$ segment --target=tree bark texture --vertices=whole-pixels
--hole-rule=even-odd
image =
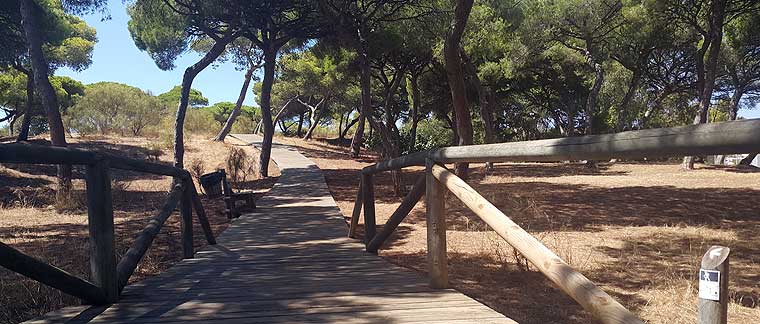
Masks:
[[[456,5],[454,11],[454,17],[452,21],[444,43],[444,53],[445,65],[452,98],[453,109],[456,116],[456,127],[459,139],[457,144],[461,146],[473,144],[473,135],[472,122],[469,110],[461,58],[460,55],[460,42],[470,14],[474,0],[456,0]],[[457,175],[463,179],[467,179],[469,163],[458,163],[456,167]]]
[[[262,83],[261,102],[261,110],[264,133],[259,161],[259,174],[264,178],[268,177],[268,168],[273,140],[274,130],[274,126],[271,113],[271,92],[274,81],[274,77],[276,65],[277,48],[268,48],[264,50],[264,75]]]
[[[34,99],[34,76],[32,71],[21,71],[26,74],[27,79],[26,86],[26,100],[25,111],[20,130],[16,141],[27,141],[31,124],[31,120],[35,113],[33,109],[34,107],[33,103]]]
[[[52,146],[66,147],[65,130],[63,125],[59,108],[59,103],[55,91],[50,82],[48,77],[49,71],[49,67],[43,52],[42,46],[43,41],[39,29],[40,23],[35,15],[42,10],[34,0],[19,0],[20,13],[22,20],[22,26],[26,39],[32,67],[32,73],[34,77],[34,83],[46,113]],[[71,165],[58,165],[59,190],[68,190],[71,185]]]
[[[245,100],[250,83],[254,72],[257,67],[251,66],[247,71],[245,75],[243,85],[241,88],[235,107],[228,118],[226,122],[218,134],[213,140],[216,141],[224,141],[225,137],[230,133],[232,126],[237,118],[240,114],[244,100]]]
[[[187,108],[189,104],[189,96],[194,78],[204,69],[212,63],[222,54],[226,47],[236,36],[235,32],[229,30],[221,39],[217,40],[209,51],[197,62],[186,69],[183,75],[181,90],[180,100],[176,114],[175,123],[174,148],[174,166],[180,168],[184,168],[184,124]]]
[[[723,34],[723,26],[725,22],[726,10],[726,0],[712,0],[710,6],[709,29],[704,37],[703,44],[699,51],[697,58],[698,78],[697,87],[699,98],[699,110],[694,120],[694,124],[706,123],[715,83],[718,73],[717,63],[718,63]],[[694,169],[694,157],[688,156],[683,159],[682,167],[685,171]]]
[[[366,40],[363,39],[363,36],[360,31],[360,53],[359,60],[361,73],[360,74],[361,102],[361,107],[359,113],[359,121],[351,143],[351,157],[355,158],[359,156],[361,147],[363,142],[363,135],[366,121],[372,110],[371,95],[371,70]]]

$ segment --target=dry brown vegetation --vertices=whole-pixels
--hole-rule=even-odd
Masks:
[[[87,220],[82,169],[75,166],[74,190],[68,197],[54,198],[55,166],[6,164],[0,168],[0,241],[78,276],[88,278],[89,274]],[[112,190],[117,251],[117,259],[130,247],[135,236],[157,212],[164,202],[171,182],[171,178],[112,169]],[[79,304],[77,299],[0,267],[0,323],[13,323],[32,318],[61,307]],[[169,218],[130,280],[134,282],[158,274],[181,259],[180,222],[177,212]],[[171,162],[171,153],[163,154],[154,143],[142,138],[100,137],[72,139],[74,147],[104,151],[141,159],[158,159],[164,162]],[[198,137],[191,137],[186,144],[186,164],[201,173],[213,171],[217,168],[225,168],[231,149],[240,144],[217,143]],[[270,162],[270,178],[259,180],[252,174],[240,175],[238,181],[233,181],[233,187],[238,190],[251,190],[262,193],[271,188],[280,171]],[[221,199],[201,198],[215,235],[220,233],[229,225]],[[253,148],[239,146],[246,158],[240,160],[242,173],[246,171],[257,155]],[[200,228],[195,221],[195,245],[198,249],[206,243]]]
[[[602,164],[598,170],[590,170],[579,164],[497,164],[493,173],[476,164],[469,183],[485,197],[568,262],[645,320],[652,323],[695,323],[697,311],[697,268],[702,255],[710,245],[724,245],[732,248],[729,317],[730,323],[757,323],[760,319],[760,247],[757,240],[760,229],[760,214],[757,203],[760,192],[760,172],[744,169],[703,166],[693,172],[682,172],[676,163],[630,163]],[[521,323],[588,323],[590,315],[525,262],[519,255],[450,194],[447,199],[448,249],[450,280],[453,287],[479,300]],[[360,168],[374,161],[376,156],[366,155],[357,160],[349,159],[346,149],[333,141],[304,141],[293,139],[279,139],[285,143],[296,145],[322,168],[331,191],[344,215],[350,217],[357,188]],[[380,251],[380,255],[394,263],[425,272],[426,242],[424,205],[421,201]],[[378,176],[376,180],[377,222],[380,227],[400,203],[401,197],[394,197],[389,177]],[[408,190],[422,171],[418,168],[404,173],[404,181]]]

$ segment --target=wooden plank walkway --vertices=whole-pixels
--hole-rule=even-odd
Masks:
[[[271,155],[282,173],[278,182],[268,194],[257,202],[258,211],[239,217],[218,239],[218,244],[199,251],[194,259],[184,260],[160,275],[126,287],[119,303],[105,307],[68,307],[29,323],[176,323],[183,322],[230,323],[515,323],[509,319],[478,302],[454,290],[434,290],[429,288],[426,278],[415,272],[391,264],[376,256],[363,251],[363,245],[346,237],[346,226],[318,167],[291,147],[276,144]],[[259,138],[252,135],[234,135],[249,143],[255,143]]]

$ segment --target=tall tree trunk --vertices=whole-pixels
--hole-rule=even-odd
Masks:
[[[340,134],[341,135],[343,128],[344,118],[345,120],[344,115],[343,113],[339,113],[340,117],[339,118],[339,128],[337,133],[338,137],[338,139],[342,139],[341,138]]]
[[[216,141],[224,141],[225,137],[228,135],[231,130],[232,126],[239,115],[244,101],[245,100],[252,76],[257,66],[250,66],[245,75],[243,85],[241,88],[235,107],[228,118],[226,122],[218,134],[213,140]]]
[[[595,71],[595,77],[593,85],[586,102],[585,109],[584,135],[593,135],[593,118],[596,111],[597,100],[603,84],[605,75],[603,67],[601,63],[591,61]],[[595,169],[597,166],[596,161],[592,160],[587,160],[586,167]]]
[[[345,139],[345,138],[351,127],[359,121],[359,117],[355,118],[349,122],[348,121],[340,136],[341,139]],[[350,117],[350,114],[349,115]]]
[[[294,98],[290,98],[280,109],[273,119],[273,123],[275,123],[280,120],[280,119],[285,112],[287,112],[287,109]],[[263,119],[258,122],[256,127],[253,134],[257,134],[261,132],[262,128]]]
[[[372,110],[371,95],[371,70],[368,51],[366,41],[362,32],[359,32],[360,46],[359,45],[360,52],[359,61],[361,73],[360,74],[361,102],[361,107],[359,111],[359,121],[351,143],[351,157],[357,158],[359,155],[363,140],[363,135],[366,121]]]
[[[460,55],[460,44],[463,32],[466,26],[474,0],[456,0],[456,6],[454,10],[454,17],[446,37],[444,45],[444,53],[445,65],[452,98],[453,109],[456,116],[456,126],[459,139],[458,144],[460,146],[473,144],[473,135],[472,122],[469,110],[461,58]],[[457,163],[456,168],[457,174],[463,179],[467,179],[468,175],[469,163]]]
[[[723,26],[725,22],[725,14],[726,0],[713,0],[711,3],[711,13],[709,19],[709,29],[707,39],[703,42],[710,44],[703,67],[704,75],[701,79],[703,80],[701,89],[698,84],[699,96],[699,111],[694,120],[694,124],[699,124],[707,122],[708,113],[718,72],[717,66],[723,35]],[[694,157],[688,156],[683,159],[682,169],[691,171],[694,167]],[[698,56],[698,60],[702,60],[702,56]]]
[[[743,95],[743,90],[740,85],[735,83],[735,89],[730,100],[728,109],[729,115],[729,120],[732,121],[737,120],[738,116],[739,103]],[[715,160],[717,165],[724,165],[725,156],[723,155],[718,155]]]
[[[303,136],[302,135],[303,124],[305,117],[306,111],[302,111],[299,115],[299,120],[296,135],[299,137]]]
[[[184,122],[187,108],[189,104],[189,96],[194,78],[203,70],[216,60],[223,52],[228,44],[236,38],[236,33],[230,29],[221,39],[216,41],[210,50],[197,62],[186,69],[183,75],[180,95],[181,93],[175,120],[174,149],[174,166],[180,168],[184,168]]]
[[[268,168],[273,140],[274,128],[271,112],[271,94],[274,78],[278,48],[272,47],[264,50],[264,75],[262,83],[261,102],[261,108],[264,133],[259,161],[259,174],[264,178],[268,177]]]
[[[314,131],[318,125],[319,121],[321,118],[322,113],[324,109],[322,106],[325,104],[326,98],[322,98],[317,104],[313,106],[309,103],[304,102],[300,100],[298,100],[301,104],[309,108],[310,112],[310,126],[303,138],[305,140],[310,140],[312,137]]]
[[[29,132],[32,118],[35,113],[33,109],[34,107],[33,103],[34,99],[34,77],[32,71],[22,72],[26,75],[27,79],[26,86],[26,96],[25,113],[23,118],[21,127],[16,141],[27,141],[28,139]]]
[[[415,74],[411,76],[410,82],[412,93],[412,124],[410,128],[410,151],[415,150],[416,142],[417,131],[419,120],[419,111],[421,103],[421,93],[418,81],[419,75]]]
[[[586,117],[584,123],[584,135],[593,135],[593,117],[596,111],[596,106],[597,102],[604,80],[605,75],[604,70],[601,63],[595,62],[594,61],[593,65],[595,73],[594,83],[591,89],[585,105],[585,111]]]
[[[634,70],[626,93],[619,104],[617,121],[616,130],[618,132],[624,131],[630,123],[627,121],[628,117],[628,112],[630,103],[635,93],[639,86],[641,79],[641,72],[638,70]]]
[[[36,89],[38,90],[41,101],[46,113],[52,145],[63,147],[67,146],[65,135],[65,130],[62,121],[60,112],[58,99],[48,77],[49,71],[49,67],[42,49],[43,42],[39,29],[40,23],[34,13],[42,12],[42,8],[39,7],[34,0],[19,0],[22,23],[32,67],[32,72]],[[58,170],[59,192],[65,192],[71,187],[71,165],[59,165]]]

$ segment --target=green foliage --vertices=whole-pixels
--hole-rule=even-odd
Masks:
[[[0,74],[0,109],[7,113],[18,112],[26,113],[27,97],[26,89],[27,81],[27,75],[14,70],[8,70]],[[85,86],[78,81],[68,77],[62,76],[53,76],[49,78],[58,99],[60,112],[64,113],[77,102],[80,97],[84,94]],[[32,103],[32,112],[33,116],[29,134],[33,136],[47,131],[47,121],[43,114],[44,110],[38,96],[35,96]],[[20,126],[18,123],[13,126]]]
[[[158,95],[158,99],[167,107],[175,107],[178,105],[181,95],[181,86],[175,86],[170,90],[164,93]],[[195,89],[191,89],[189,97],[189,105],[196,108],[208,105],[208,100],[200,91]]]
[[[161,102],[156,98],[137,88],[122,84],[109,82],[100,82],[86,86],[85,94],[66,115],[66,122],[70,128],[81,134],[99,133],[104,134],[110,133],[127,134],[138,136],[148,127],[157,125],[160,121],[163,110]]]
[[[141,50],[146,51],[160,69],[169,71],[175,67],[174,62],[179,56],[187,50],[193,38],[189,33],[190,26],[188,17],[178,13],[168,5],[171,1],[167,2],[146,0],[136,0],[129,6],[127,11],[131,18],[127,25],[136,46]]]

